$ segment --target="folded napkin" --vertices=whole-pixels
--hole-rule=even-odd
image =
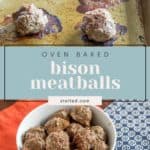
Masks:
[[[4,109],[0,110],[0,150],[17,150],[16,143],[16,135],[18,127],[23,118],[31,111],[38,106],[44,103],[45,102],[15,102],[15,103]]]
[[[116,150],[150,150],[150,102],[146,101],[148,102],[114,102],[110,104],[106,109],[105,107],[105,112],[107,112],[108,113],[115,124],[115,125],[117,132],[117,141]]]

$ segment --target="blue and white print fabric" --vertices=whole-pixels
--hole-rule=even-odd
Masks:
[[[107,112],[115,124],[115,125],[117,132],[117,139],[116,150],[150,150],[150,102],[146,101],[147,102],[114,102],[109,105],[105,110],[105,112]]]

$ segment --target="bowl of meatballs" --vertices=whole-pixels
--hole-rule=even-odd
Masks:
[[[16,140],[18,150],[114,150],[116,142],[116,131],[113,123],[109,117],[101,108],[94,106],[53,106],[47,103],[36,108],[25,117],[19,126],[17,133]]]

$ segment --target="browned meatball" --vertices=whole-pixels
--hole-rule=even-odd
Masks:
[[[93,126],[92,125],[91,130],[94,131],[98,139],[105,141],[106,139],[106,134],[104,130],[101,126]]]
[[[46,150],[70,150],[69,137],[66,132],[62,131],[59,131],[59,130],[55,132],[51,132],[47,138],[46,141]]]
[[[84,126],[90,126],[90,123],[92,119],[92,112],[89,107],[83,106],[77,106],[71,110],[71,114],[70,114],[73,119]]]
[[[74,138],[74,142],[77,147],[78,150],[90,150],[94,148],[94,144],[96,140],[96,136],[94,132],[93,132],[89,129],[84,129],[80,131],[76,134]]]
[[[46,130],[48,134],[51,132],[59,130],[63,130],[67,128],[70,124],[70,122],[64,119],[55,117],[56,118],[53,118],[47,121],[45,125]]]
[[[21,150],[45,150],[45,141],[41,138],[33,138],[26,140],[23,146],[23,149]]]
[[[108,146],[104,141],[100,141],[100,140],[96,142],[94,146],[93,150],[108,150]]]
[[[83,129],[78,132],[77,133],[74,138],[74,143],[76,146],[78,150],[92,150],[90,149],[97,150],[107,150],[108,146],[104,143],[106,142],[104,141],[99,138],[97,138],[97,136],[94,131],[93,131],[88,128],[84,128],[86,129]]]
[[[40,127],[35,127],[30,129],[24,134],[23,141],[24,142],[29,139],[34,138],[40,138],[45,139],[46,137],[45,129],[43,127],[39,126]]]
[[[67,128],[67,132],[72,139],[76,134],[77,132],[83,129],[84,129],[80,124],[76,123],[71,123],[69,127]]]
[[[63,110],[60,110],[55,113],[54,112],[54,116],[53,114],[51,118],[54,117],[58,117],[64,119],[69,120],[69,110],[65,109],[61,109]]]

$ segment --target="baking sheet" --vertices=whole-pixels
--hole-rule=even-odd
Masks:
[[[77,7],[80,5],[79,0],[0,0],[0,21],[2,22],[5,16],[14,12],[24,3],[24,4],[28,4],[33,3],[37,6],[45,9],[49,12],[57,16],[60,20],[62,24],[63,28],[62,32],[55,34],[47,35],[42,39],[28,38],[30,37],[22,38],[17,41],[1,41],[1,45],[7,44],[16,45],[38,45],[36,44],[45,45],[49,44],[52,45],[95,45],[94,43],[90,42],[86,42],[82,39],[82,35],[79,30],[75,29],[76,25],[81,21],[84,14],[77,11]],[[127,28],[127,33],[123,34],[121,32],[118,38],[114,43],[114,45],[143,45],[145,42],[143,25],[141,21],[141,18],[139,0],[121,0],[122,1],[121,3],[114,6],[108,8],[112,15],[116,23],[123,26]]]
[[[150,46],[150,8],[149,10],[150,6],[150,0],[142,0],[142,4],[143,8],[142,6],[143,14],[143,21],[145,33],[146,44]]]

